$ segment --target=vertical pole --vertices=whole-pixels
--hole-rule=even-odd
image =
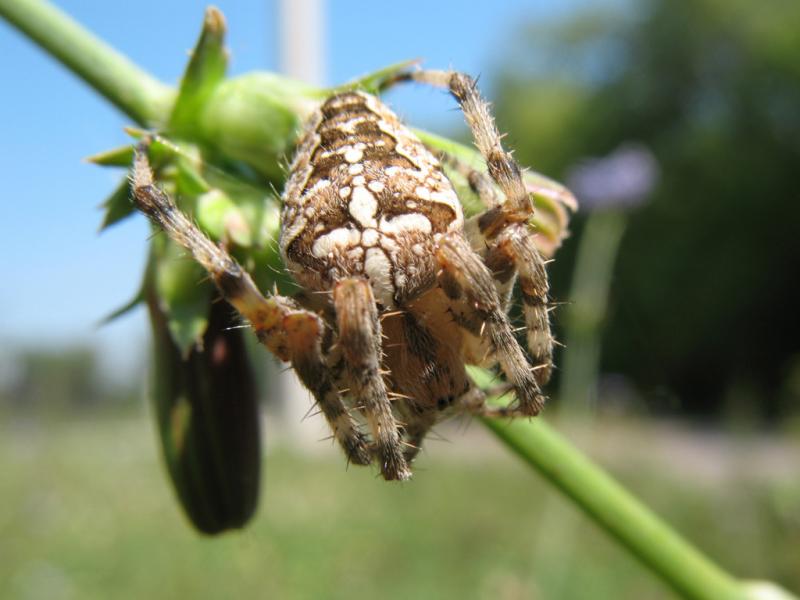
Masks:
[[[278,0],[279,44],[279,59],[281,72],[285,75],[321,87],[324,83],[324,50],[325,46],[324,31],[324,0]],[[301,384],[293,370],[288,369],[281,372],[277,382],[281,392],[283,416],[286,420],[283,430],[288,438],[282,441],[301,446],[312,451],[328,447],[318,442],[324,429],[319,417],[304,418],[311,408],[310,394]]]
[[[325,83],[325,68],[324,59],[325,33],[324,29],[325,13],[324,0],[280,0],[280,67],[283,74],[310,84],[321,86]]]

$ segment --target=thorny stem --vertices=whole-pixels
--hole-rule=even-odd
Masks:
[[[538,419],[530,422],[483,420],[484,424],[505,444],[570,498],[596,522],[679,592],[690,598],[708,600],[748,598],[793,598],[787,592],[768,583],[744,583],[735,579],[704,556],[545,423]],[[61,12],[41,0],[0,0],[0,14],[139,124],[145,126],[163,123],[174,100],[175,91],[159,82]]]
[[[140,125],[149,126],[164,122],[176,92],[157,80],[53,6],[40,0],[0,0],[0,15],[31,39]]]

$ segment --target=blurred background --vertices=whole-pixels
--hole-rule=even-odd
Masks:
[[[318,84],[336,84],[403,59],[422,57],[430,68],[455,68],[480,76],[481,89],[493,101],[500,130],[521,163],[569,184],[582,204],[569,237],[550,268],[561,349],[547,418],[704,551],[738,576],[770,579],[800,591],[800,203],[795,178],[800,159],[800,3],[777,0],[679,0],[474,3],[410,1],[388,8],[345,0],[295,2],[219,1],[228,22],[232,73],[278,69]],[[150,339],[143,309],[99,329],[99,320],[134,296],[145,261],[146,222],[136,217],[98,236],[99,204],[122,176],[81,162],[89,154],[128,142],[121,128],[129,121],[1,21],[4,123],[0,151],[4,228],[0,241],[0,586],[1,598],[353,597],[588,598],[669,598],[671,592],[476,427],[460,421],[429,442],[412,484],[384,485],[367,470],[347,470],[317,416],[302,420],[311,401],[277,380],[275,366],[266,366],[266,471],[260,511],[249,530],[216,540],[199,538],[186,523],[164,476],[143,387]],[[164,82],[176,83],[199,30],[203,1],[115,3],[63,1],[57,5]],[[386,95],[393,107],[413,125],[469,141],[460,113],[441,91],[408,86]]]

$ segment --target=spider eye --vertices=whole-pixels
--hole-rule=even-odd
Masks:
[[[443,410],[449,407],[453,402],[455,397],[451,396],[442,397],[437,400],[437,407],[439,410]]]

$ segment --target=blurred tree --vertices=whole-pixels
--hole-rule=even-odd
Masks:
[[[76,409],[87,411],[129,409],[137,404],[140,396],[134,380],[112,381],[103,377],[94,351],[83,347],[67,347],[60,350],[30,349],[16,349],[6,354],[5,359],[14,364],[0,385],[0,406],[16,412],[30,412],[59,415],[73,413]]]
[[[61,410],[96,404],[100,397],[97,383],[96,362],[94,353],[90,349],[75,348],[63,351],[28,350],[20,352],[16,357],[18,375],[9,387],[9,400],[12,407],[25,410]]]
[[[640,141],[653,150],[663,173],[652,202],[635,213],[622,245],[612,289],[612,311],[604,344],[603,369],[629,374],[656,406],[661,398],[677,398],[684,410],[713,414],[742,387],[767,417],[781,411],[777,392],[800,353],[800,279],[800,201],[794,176],[800,162],[800,40],[800,3],[791,1],[654,0],[631,4],[626,13],[602,12],[584,13],[562,24],[531,27],[499,82],[497,110],[501,129],[510,132],[521,163],[561,176],[580,156],[606,154],[624,140]],[[554,266],[555,296],[564,301],[573,251],[568,246]],[[577,220],[573,229],[579,234],[581,222]]]

